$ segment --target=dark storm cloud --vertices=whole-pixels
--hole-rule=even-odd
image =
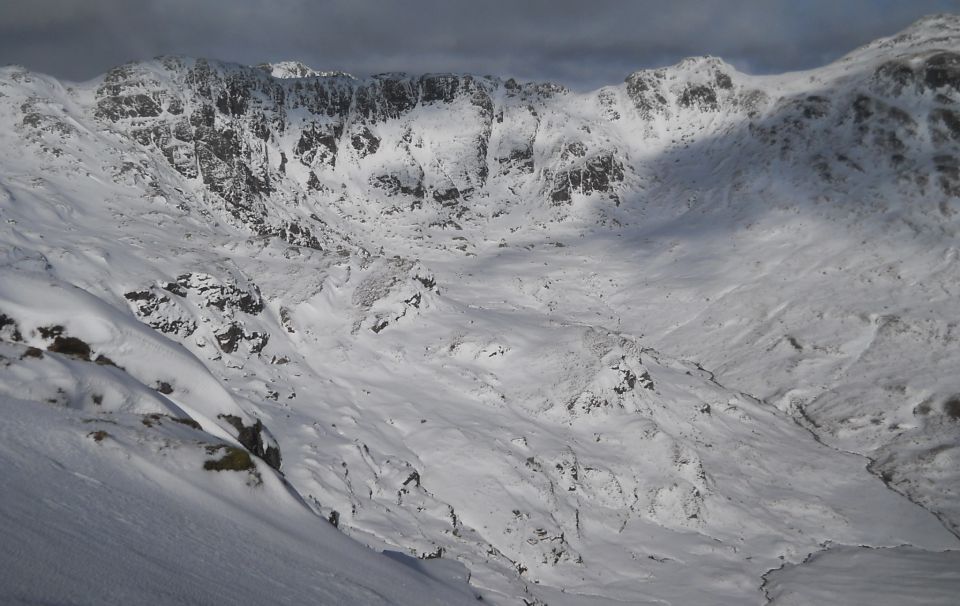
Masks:
[[[774,72],[815,67],[875,38],[894,33],[926,13],[960,11],[960,0],[792,0],[710,0],[639,1],[593,0],[585,3],[568,0],[459,1],[419,0],[373,2],[361,0],[1,0],[0,5],[0,64],[15,63],[70,79],[86,79],[128,60],[172,53],[208,57],[246,63],[299,59],[319,69],[341,69],[359,74],[387,71],[451,71],[502,74],[528,79],[552,79],[580,88],[618,82],[632,70],[671,64],[686,56],[708,54],[720,56],[748,72]]]

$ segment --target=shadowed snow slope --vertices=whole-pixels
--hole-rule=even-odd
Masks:
[[[623,84],[580,95],[551,84],[449,74],[382,74],[364,80],[291,63],[247,67],[179,56],[126,64],[89,83],[69,84],[11,66],[0,71],[0,395],[3,414],[3,542],[18,547],[0,552],[0,597],[8,601],[60,602],[75,594],[119,602],[449,603],[478,596],[493,604],[788,604],[821,559],[897,558],[935,574],[960,548],[960,360],[956,316],[960,282],[960,19],[937,15],[815,71],[763,77],[741,74],[719,59],[704,57],[629,75]],[[824,588],[839,603],[859,600],[838,581]],[[957,585],[947,574],[930,600]]]

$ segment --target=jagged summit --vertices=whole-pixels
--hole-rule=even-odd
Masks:
[[[254,67],[268,73],[275,78],[286,79],[303,78],[326,77],[344,77],[353,79],[352,75],[342,71],[319,71],[312,68],[299,61],[285,61],[274,63],[262,63],[255,66]]]

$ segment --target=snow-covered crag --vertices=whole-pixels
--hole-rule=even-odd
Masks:
[[[949,567],[938,553],[960,547],[960,393],[957,300],[960,290],[960,18],[938,15],[816,71],[761,77],[742,74],[717,58],[693,58],[584,95],[553,85],[452,74],[382,74],[364,80],[290,63],[246,67],[178,56],[124,65],[89,83],[67,84],[15,67],[0,70],[0,401],[10,413],[2,450],[14,483],[38,474],[45,488],[0,497],[0,511],[19,525],[15,539],[29,541],[32,510],[22,499],[54,491],[35,518],[74,537],[56,505],[80,490],[84,519],[118,549],[130,549],[129,538],[110,523],[121,504],[99,507],[88,482],[58,482],[58,477],[88,477],[172,517],[196,510],[198,536],[229,549],[263,550],[294,568],[243,560],[284,587],[287,601],[399,602],[420,594],[441,604],[478,596],[495,604],[737,604],[788,601],[810,553],[831,550],[827,560],[859,557],[856,547],[910,547],[911,561]],[[57,601],[72,587],[43,584],[48,568],[68,568],[89,593],[99,578],[46,552],[59,545],[83,553],[78,541],[42,533],[38,548],[16,567],[4,557],[4,598]],[[143,548],[174,576],[190,533],[160,541],[161,523],[142,533]],[[197,580],[182,593],[144,587],[155,603],[216,594],[218,585]],[[337,560],[338,549],[368,560],[373,579],[353,576]],[[388,560],[330,533],[328,520],[362,543],[407,554]],[[243,512],[243,523],[218,535],[221,501]],[[145,574],[140,560],[119,560],[130,569],[128,599]],[[245,596],[260,584],[209,570]],[[338,582],[305,581],[312,566]],[[321,523],[315,538],[291,529]]]

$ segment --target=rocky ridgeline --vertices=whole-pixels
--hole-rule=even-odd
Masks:
[[[516,197],[545,209],[568,206],[586,198],[617,206],[634,193],[635,174],[655,171],[655,165],[639,167],[630,159],[646,149],[662,147],[668,158],[671,143],[693,152],[724,147],[751,150],[765,161],[742,169],[747,175],[786,163],[827,184],[869,183],[872,170],[893,167],[902,185],[926,194],[955,196],[960,189],[958,89],[960,54],[941,50],[912,50],[885,62],[865,62],[833,82],[821,82],[822,92],[784,93],[713,58],[690,58],[673,67],[632,73],[623,85],[580,96],[551,84],[527,84],[466,75],[434,74],[419,76],[381,74],[362,81],[345,74],[296,71],[292,77],[274,78],[268,70],[176,57],[111,69],[97,89],[95,115],[159,154],[228,218],[257,234],[277,237],[297,246],[325,249],[343,246],[343,230],[330,227],[330,208],[360,224],[396,213],[414,211],[421,227],[459,230],[465,222],[506,212],[473,208],[471,201],[490,198],[496,205]],[[825,153],[822,143],[827,133],[837,151]],[[640,132],[640,139],[623,136],[627,132]]]
[[[719,59],[711,57],[688,58],[673,67],[635,72],[626,78],[625,84],[626,92],[641,118],[649,120],[659,117],[669,119],[685,112],[708,113],[722,111],[740,112],[749,117],[756,116],[768,100],[768,95],[759,89],[751,88],[740,83],[736,70]]]
[[[765,118],[749,122],[749,132],[754,146],[763,146],[781,161],[795,162],[799,156],[811,173],[823,183],[836,185],[840,189],[869,181],[871,176],[884,172],[896,175],[897,184],[913,194],[916,200],[928,195],[935,198],[955,197],[960,193],[957,168],[960,139],[960,114],[956,110],[960,94],[960,54],[941,51],[920,53],[884,62],[870,71],[856,75],[854,85],[837,93],[805,94],[779,99]],[[825,151],[823,141],[831,142]]]
[[[130,64],[111,70],[97,89],[95,115],[164,157],[167,163],[206,194],[214,195],[224,213],[257,234],[279,237],[295,245],[326,249],[333,239],[322,218],[307,207],[363,198],[380,204],[374,215],[428,208],[433,226],[458,228],[457,220],[469,212],[467,201],[484,191],[490,179],[532,175],[542,198],[553,204],[570,204],[572,194],[612,194],[625,177],[624,160],[616,149],[595,147],[580,141],[557,146],[555,160],[546,159],[538,168],[535,151],[543,110],[568,92],[551,84],[527,84],[466,75],[435,74],[416,77],[390,73],[359,81],[345,74],[275,79],[263,69],[176,58],[163,58],[154,62]]]
[[[857,187],[872,187],[880,198],[891,174],[895,175],[893,186],[907,195],[887,202],[900,204],[904,198],[916,201],[958,196],[958,145],[960,141],[960,113],[956,111],[960,90],[960,53],[930,47],[906,49],[887,60],[877,61],[856,53],[842,63],[851,64],[845,72],[829,77],[811,72],[808,91],[783,93],[762,79],[742,75],[715,58],[688,59],[670,68],[638,72],[626,78],[625,90],[643,123],[669,123],[671,140],[687,154],[713,161],[730,152],[758,160],[740,167],[740,187],[752,180],[763,180],[766,174],[795,175],[794,184],[806,192],[826,188],[845,193]],[[953,211],[942,204],[941,212],[949,215]]]

